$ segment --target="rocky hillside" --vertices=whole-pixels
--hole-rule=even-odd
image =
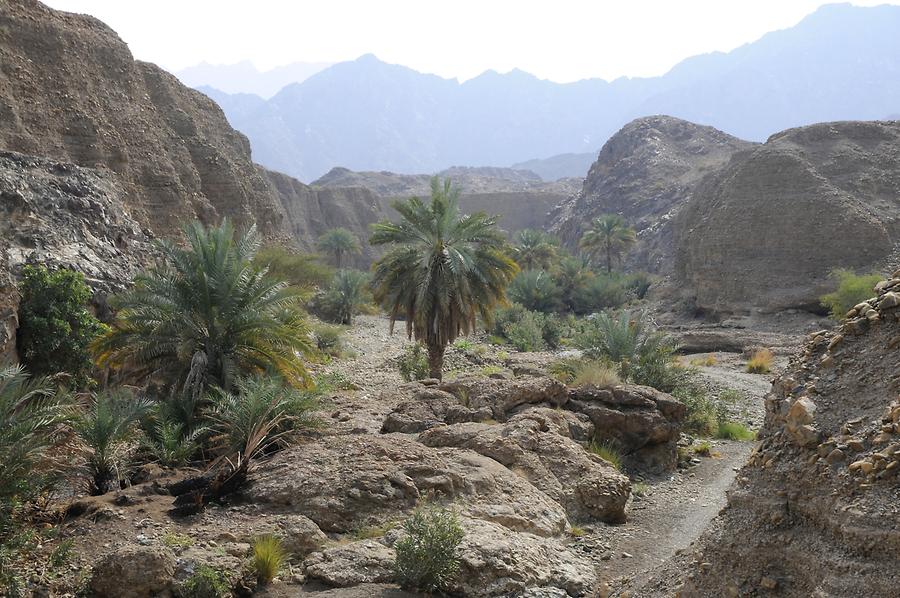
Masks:
[[[575,248],[582,234],[593,218],[606,213],[620,213],[638,232],[639,245],[629,258],[630,265],[653,272],[666,273],[670,270],[674,253],[671,221],[689,198],[704,176],[726,164],[734,153],[752,147],[751,143],[740,140],[715,129],[666,116],[654,116],[633,120],[607,141],[586,177],[581,192],[564,202],[552,213],[553,229],[569,247]]]
[[[806,347],[785,374],[775,380],[766,401],[767,414],[761,446],[740,473],[719,521],[696,551],[680,596],[897,596],[897,556],[900,552],[900,506],[898,502],[900,462],[900,350],[900,270],[892,278],[877,285],[877,297],[854,308],[840,327],[812,335]]]
[[[135,269],[152,255],[152,249],[139,223],[129,216],[122,202],[123,193],[114,175],[107,171],[99,171],[9,152],[0,152],[0,361],[14,356],[17,321],[18,294],[14,290],[14,277],[25,263],[39,263],[51,266],[64,266],[82,272],[95,292],[95,307],[102,312],[106,295],[123,287],[130,279]]]
[[[817,309],[819,297],[830,289],[829,271],[838,267],[868,271],[887,268],[900,241],[900,122],[838,122],[793,129],[774,135],[764,144],[737,155],[699,187],[689,205],[679,213],[677,225],[677,277],[700,309],[731,312],[756,308],[771,311],[790,308]]]

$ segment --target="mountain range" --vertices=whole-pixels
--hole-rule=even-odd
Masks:
[[[249,61],[244,61],[227,65],[217,65],[204,62],[178,71],[174,73],[183,83],[191,87],[210,86],[229,94],[247,93],[267,99],[289,84],[301,82],[334,63],[324,62],[296,62],[266,70],[259,70]]]
[[[586,164],[612,134],[634,118],[662,113],[715,127],[740,138],[758,142],[785,128],[832,120],[883,119],[900,108],[900,6],[855,7],[848,4],[825,5],[792,28],[773,32],[730,52],[706,54],[684,60],[661,77],[637,79],[622,78],[609,82],[594,78],[566,84],[542,80],[518,69],[505,74],[489,71],[462,83],[383,62],[372,55],[333,65],[298,83],[289,84],[268,100],[251,94],[230,94],[206,85],[199,88],[222,106],[231,124],[251,139],[254,161],[309,182],[336,166],[365,171],[387,170],[402,173],[432,173],[454,165],[491,165],[543,170],[527,161],[554,156],[548,163],[562,163],[564,167],[543,169],[544,176],[584,176]],[[581,154],[573,161],[559,154]]]

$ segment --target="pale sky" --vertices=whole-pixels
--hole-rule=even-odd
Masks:
[[[174,71],[202,62],[225,65],[248,59],[262,70],[293,62],[339,62],[372,52],[384,61],[451,78],[468,79],[490,68],[502,72],[517,68],[560,83],[591,77],[660,76],[684,57],[714,51],[726,51],[755,40],[768,31],[790,27],[827,1],[809,0],[456,0],[443,2],[421,0],[43,0],[53,8],[90,14],[106,22],[128,43],[135,57]],[[853,0],[854,5],[900,4],[900,0]]]

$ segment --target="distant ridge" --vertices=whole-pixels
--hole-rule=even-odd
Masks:
[[[825,5],[792,28],[774,32],[730,52],[700,55],[683,61],[664,76],[644,79],[586,80],[563,85],[543,80],[517,69],[503,75],[492,70],[462,83],[383,62],[371,55],[331,66],[300,83],[291,84],[250,111],[245,97],[215,96],[233,126],[250,136],[256,161],[310,182],[339,164],[355,171],[436,172],[453,165],[518,165],[535,157],[595,153],[611,135],[632,119],[653,114],[666,114],[717,128],[745,140],[763,141],[777,131],[822,121],[879,119],[898,111],[900,94],[900,6],[855,7],[848,4]],[[576,172],[567,170],[541,173],[544,178]]]

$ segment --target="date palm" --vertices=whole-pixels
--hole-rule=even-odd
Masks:
[[[605,266],[608,274],[612,271],[612,263],[614,259],[621,258],[636,242],[635,232],[620,215],[612,214],[605,214],[593,220],[591,228],[582,236],[580,244],[581,248],[587,251],[589,255],[594,256],[598,254],[603,254],[605,259]]]
[[[182,248],[168,242],[159,245],[165,262],[135,278],[135,285],[112,301],[119,312],[110,332],[93,344],[99,364],[131,368],[131,372],[146,379],[163,382],[173,395],[195,402],[212,385],[231,391],[238,376],[270,370],[278,371],[290,384],[303,385],[309,379],[301,357],[313,349],[301,304],[303,291],[267,274],[267,269],[254,267],[251,263],[260,241],[254,227],[237,239],[230,223],[226,221],[221,226],[208,229],[197,223],[186,226],[187,247]]]
[[[431,182],[431,202],[423,202],[419,197],[394,202],[393,206],[402,218],[397,222],[384,221],[374,225],[370,243],[374,245],[392,245],[391,249],[375,263],[372,285],[375,299],[389,313],[391,332],[397,319],[405,318],[407,336],[422,341],[428,353],[429,371],[432,377],[440,378],[445,348],[461,334],[467,334],[475,328],[478,315],[487,323],[491,322],[495,307],[505,301],[505,290],[519,268],[505,251],[505,243],[494,218],[483,213],[461,216],[458,207],[458,192],[447,179],[442,184],[436,176]]]
[[[329,229],[318,238],[317,245],[319,250],[333,257],[337,268],[341,268],[344,256],[359,254],[361,250],[359,242],[356,236],[349,230],[345,228],[339,227]]]
[[[549,270],[556,260],[557,254],[557,243],[553,237],[541,231],[533,229],[523,229],[516,236],[514,257],[520,268],[524,270]]]

